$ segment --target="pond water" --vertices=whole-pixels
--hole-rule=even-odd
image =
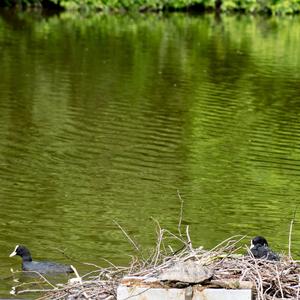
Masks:
[[[116,264],[126,264],[135,251],[115,222],[121,225],[142,249],[149,249],[156,244],[156,219],[161,226],[176,233],[180,214],[179,193],[184,202],[182,226],[188,225],[194,246],[212,247],[228,237],[238,234],[252,236],[260,234],[268,238],[273,249],[280,252],[287,250],[290,221],[300,201],[300,17],[268,18],[241,16],[190,16],[182,14],[163,15],[98,15],[87,17],[65,13],[58,16],[42,16],[38,13],[14,13],[2,11],[0,15],[0,196],[1,202],[0,225],[0,294],[7,297],[13,283],[9,268],[20,269],[20,259],[7,257],[17,244],[27,245],[32,251],[34,258],[73,263],[81,274],[91,269],[78,262],[87,262],[105,266],[108,260]],[[296,215],[293,233],[293,255],[300,257],[300,228]],[[75,260],[68,259],[63,252]]]

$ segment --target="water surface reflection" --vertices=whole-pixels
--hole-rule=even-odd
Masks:
[[[177,194],[179,189],[184,202],[184,224],[189,224],[194,244],[210,247],[233,234],[266,235],[276,250],[287,249],[288,226],[293,212],[298,203],[300,166],[299,82],[300,76],[300,39],[299,34],[300,18],[268,19],[239,16],[224,16],[220,21],[211,16],[192,17],[185,15],[143,15],[138,17],[98,15],[89,18],[73,17],[67,14],[46,18],[26,13],[12,14],[5,12],[0,16],[0,111],[1,245],[0,263],[2,275],[8,276],[10,266],[19,267],[19,260],[8,260],[7,256],[17,243],[27,244],[38,257],[67,262],[57,247],[78,260],[105,265],[104,257],[116,263],[125,263],[133,250],[113,221],[118,221],[144,248],[153,245],[155,239],[155,226],[152,218],[159,220],[162,226],[173,230],[177,229],[180,206]],[[295,255],[300,245],[300,229],[296,223],[294,229],[294,245]],[[8,284],[6,280],[1,287],[4,296],[7,292]],[[77,264],[78,269],[84,273],[87,267]]]

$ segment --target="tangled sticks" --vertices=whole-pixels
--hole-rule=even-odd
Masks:
[[[121,267],[111,264],[106,268],[94,266],[94,270],[82,276],[75,271],[76,277],[71,279],[67,284],[53,285],[47,281],[51,288],[43,290],[34,290],[47,293],[39,299],[75,299],[79,298],[111,300],[116,299],[118,285],[125,282],[129,278],[135,278],[137,282],[131,282],[130,284],[143,281],[144,278],[156,278],[156,283],[151,283],[153,287],[158,286],[163,287],[174,287],[174,283],[168,286],[169,282],[165,280],[161,281],[161,274],[166,271],[171,270],[174,265],[184,262],[194,263],[207,269],[208,275],[206,280],[200,284],[202,288],[216,287],[231,288],[252,288],[256,300],[283,299],[300,299],[300,265],[289,256],[281,256],[280,261],[273,261],[255,258],[249,248],[246,256],[242,241],[245,237],[237,236],[231,237],[210,250],[204,250],[202,246],[194,249],[187,229],[185,234],[176,235],[167,230],[160,228],[158,223],[157,236],[157,243],[151,255],[146,258],[145,254],[139,249],[134,256],[130,265],[126,267]],[[170,245],[175,241],[184,244],[180,250],[174,251]],[[34,292],[29,287],[25,292]],[[185,287],[187,286],[186,282],[182,285],[175,285]],[[187,284],[200,285],[194,282]],[[176,277],[180,282],[180,278],[176,273]],[[18,294],[24,291],[18,289]]]

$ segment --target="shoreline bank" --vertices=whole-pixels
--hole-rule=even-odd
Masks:
[[[245,1],[215,0],[209,2],[205,1],[190,0],[178,1],[173,1],[169,2],[144,0],[137,4],[133,1],[126,2],[122,1],[107,2],[102,0],[96,0],[84,3],[78,0],[65,1],[47,0],[7,0],[1,3],[0,8],[12,8],[18,10],[50,10],[54,12],[69,11],[87,13],[97,13],[101,12],[108,13],[169,13],[178,12],[194,14],[213,13],[217,14],[232,13],[252,15],[296,15],[300,13],[300,0],[297,0],[293,2],[284,0],[279,1],[275,4],[270,0],[262,2],[258,0]]]

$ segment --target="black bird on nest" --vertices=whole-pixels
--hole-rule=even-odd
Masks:
[[[250,251],[255,258],[264,259],[272,261],[279,261],[280,259],[279,255],[274,252],[270,249],[267,241],[264,237],[260,236],[257,236],[251,240],[251,242]]]

